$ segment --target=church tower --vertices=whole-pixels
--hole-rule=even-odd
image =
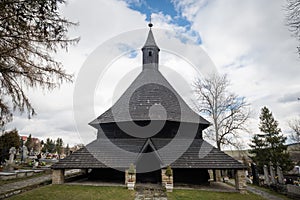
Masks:
[[[151,27],[154,25],[151,23],[148,25],[150,28],[146,42],[144,45],[142,49],[143,55],[143,70],[146,69],[153,69],[157,70],[158,69],[159,61],[159,53],[160,49],[159,48],[156,44]]]

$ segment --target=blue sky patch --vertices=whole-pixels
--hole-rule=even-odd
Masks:
[[[119,43],[118,45],[118,49],[122,52],[125,52],[127,57],[130,58],[136,58],[138,53],[137,50],[128,45],[123,43]]]
[[[194,30],[191,29],[191,22],[184,17],[182,16],[181,12],[176,10],[174,4],[171,0],[125,0],[127,3],[129,8],[137,11],[147,16],[147,20],[150,21],[150,17],[152,13],[161,13],[164,15],[168,15],[172,18],[171,23],[177,26],[184,27],[187,33],[193,37],[196,44],[200,44],[202,43],[201,38],[198,32]],[[181,41],[184,42],[186,41]]]

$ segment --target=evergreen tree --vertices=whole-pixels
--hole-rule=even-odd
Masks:
[[[60,158],[61,152],[62,154],[63,144],[63,140],[61,138],[57,138],[55,145],[55,149],[57,153],[59,158]]]
[[[70,155],[70,148],[68,143],[65,149],[65,153],[67,157],[68,156]]]
[[[31,134],[30,133],[25,143],[25,145],[30,152],[33,147],[34,146]]]
[[[55,143],[52,139],[48,138],[46,139],[46,143],[44,143],[44,145],[42,149],[42,152],[47,153],[47,152],[50,153],[54,153],[55,151]]]
[[[263,165],[267,165],[271,163],[275,166],[279,165],[284,171],[289,171],[292,167],[292,163],[289,157],[289,155],[286,151],[288,147],[284,144],[287,138],[281,134],[281,130],[278,126],[278,122],[274,118],[272,113],[267,107],[263,107],[261,111],[259,128],[262,134],[256,134],[253,138],[250,145],[250,147],[253,149],[249,152],[255,155],[252,158],[257,165],[260,172],[264,171],[263,170]]]
[[[15,128],[14,130],[6,132],[2,135],[0,137],[0,162],[3,162],[4,160],[9,158],[9,150],[11,147],[15,147],[17,150],[20,146],[20,137],[17,130]]]

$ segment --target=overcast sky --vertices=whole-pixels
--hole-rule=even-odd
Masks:
[[[300,95],[300,85],[299,81],[300,67],[300,60],[296,50],[297,42],[292,36],[285,24],[285,0],[209,0],[129,0],[125,1],[117,0],[91,0],[87,1],[77,0],[68,0],[67,5],[62,7],[62,15],[72,21],[79,22],[79,26],[70,29],[70,37],[81,37],[79,44],[70,48],[68,52],[61,51],[55,56],[61,61],[68,72],[74,74],[76,78],[82,67],[96,49],[102,46],[113,38],[117,38],[131,31],[144,29],[136,39],[136,45],[129,41],[127,47],[134,46],[131,52],[114,60],[106,70],[106,74],[99,81],[94,94],[95,98],[95,114],[84,116],[80,124],[85,132],[78,133],[73,114],[73,93],[76,82],[62,85],[62,87],[51,92],[46,91],[30,90],[28,94],[38,114],[29,120],[25,115],[14,117],[14,121],[7,125],[8,129],[16,127],[20,131],[20,135],[31,135],[42,139],[62,137],[65,142],[71,145],[88,142],[95,138],[96,130],[87,124],[111,106],[112,96],[120,94],[141,70],[141,53],[134,48],[143,46],[147,33],[147,25],[151,15],[154,26],[153,31],[159,46],[163,49],[168,50],[167,45],[159,36],[159,29],[166,29],[172,32],[183,45],[193,48],[204,49],[207,55],[215,65],[218,73],[227,73],[232,84],[230,89],[239,95],[245,97],[251,105],[252,113],[249,128],[253,134],[258,132],[259,115],[261,107],[266,106],[272,111],[284,134],[289,135],[288,120],[299,117],[300,103],[297,99]],[[163,72],[188,103],[192,94],[191,90],[182,88],[176,82],[176,75],[185,73],[186,81],[192,83],[194,71],[187,63],[179,57],[166,52],[161,52],[161,62],[166,68],[162,67]],[[242,134],[246,145],[252,135]],[[114,89],[117,85],[121,88],[116,93]],[[126,45],[123,52],[129,52]],[[85,108],[83,104],[82,110],[83,114]],[[99,59],[106,57],[102,54]],[[123,41],[125,45],[128,41]]]

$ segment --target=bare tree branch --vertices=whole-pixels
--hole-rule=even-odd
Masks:
[[[221,145],[228,145],[237,146],[239,143],[237,139],[240,131],[247,131],[246,123],[250,116],[250,111],[249,104],[245,100],[245,98],[236,95],[228,91],[229,82],[226,75],[220,76],[216,74],[213,74],[204,80],[198,79],[194,82],[195,93],[197,96],[198,101],[196,106],[199,112],[206,114],[212,118],[213,126],[209,130],[205,132],[205,135],[216,142],[218,148],[221,149]]]
[[[300,41],[300,0],[287,0],[286,10],[287,14],[286,18],[287,22],[287,26],[288,26],[290,31],[295,38],[299,41]],[[300,53],[300,44],[299,43],[297,48],[298,50],[299,55]]]
[[[296,119],[290,121],[289,124],[290,129],[293,131],[291,135],[290,134],[290,138],[293,142],[300,143],[300,118],[296,118]]]
[[[34,0],[30,1],[20,0],[2,0],[0,3],[0,84],[0,127],[12,119],[12,107],[22,112],[27,111],[29,117],[36,113],[24,91],[24,87],[30,88],[39,87],[43,89],[52,89],[60,86],[64,81],[68,82],[72,81],[73,76],[66,73],[62,66],[62,64],[54,59],[51,54],[56,52],[60,48],[67,50],[69,46],[77,43],[79,38],[71,39],[67,37],[68,27],[77,25],[61,17],[58,9],[59,5],[66,2],[63,0]]]

